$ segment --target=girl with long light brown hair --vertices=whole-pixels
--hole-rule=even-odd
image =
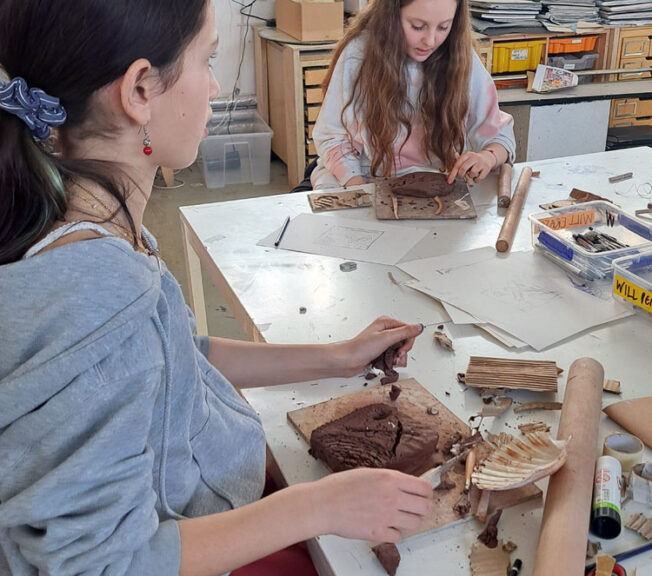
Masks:
[[[325,99],[312,135],[320,158],[311,178],[314,189],[362,184],[375,177],[386,177],[425,167],[438,168],[448,172],[450,182],[457,177],[469,177],[477,181],[505,162],[514,160],[515,147],[512,117],[499,110],[496,89],[490,76],[473,50],[467,0],[370,0],[369,4],[353,21],[335,51],[325,83]]]

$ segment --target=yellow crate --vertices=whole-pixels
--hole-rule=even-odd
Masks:
[[[492,73],[514,72],[530,70],[535,70],[537,66],[541,61],[541,57],[546,43],[545,39],[541,40],[536,40],[500,43],[494,43],[492,63]]]

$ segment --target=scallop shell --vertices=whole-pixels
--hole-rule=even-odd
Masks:
[[[522,486],[554,473],[565,463],[567,454],[566,447],[570,440],[553,440],[549,433],[543,432],[535,432],[526,435],[522,438],[513,438],[508,442],[501,445],[475,469],[472,475],[472,482],[479,488],[485,490],[507,490]]]

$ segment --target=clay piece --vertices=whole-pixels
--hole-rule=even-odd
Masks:
[[[509,539],[508,541],[502,544],[502,548],[505,552],[510,553],[517,549],[517,545]]]
[[[527,434],[535,432],[550,432],[550,427],[543,422],[533,422],[531,423],[527,423],[518,425],[519,430],[524,434]]]
[[[380,562],[383,567],[390,576],[395,576],[401,558],[398,549],[394,543],[382,543],[372,548],[372,550]]]
[[[381,380],[381,384],[387,384],[395,382],[398,380],[399,376],[398,372],[393,367],[396,354],[402,343],[400,342],[388,348],[372,362],[372,367],[382,371],[386,375]]]
[[[503,550],[501,545],[491,549],[486,547],[483,543],[475,541],[472,546],[470,557],[471,572],[473,576],[505,576],[510,566],[510,558],[508,553]]]
[[[514,438],[497,449],[486,459],[479,466],[472,474],[473,483],[480,489],[497,490],[505,490],[520,487],[552,474],[562,467],[566,460],[568,440],[554,440],[548,433],[536,432],[527,435],[523,438]]]
[[[391,401],[395,401],[399,396],[402,390],[398,385],[392,384],[391,389],[389,395],[389,397]]]
[[[562,402],[528,402],[514,408],[514,412],[517,413],[534,410],[562,410]]]
[[[446,350],[453,352],[454,351],[453,347],[452,342],[449,337],[444,334],[443,332],[439,331],[435,331],[433,335],[433,339],[438,345]]]
[[[450,456],[452,452],[451,451],[454,445],[460,443],[462,436],[459,432],[455,432],[444,444],[442,451],[443,455]]]
[[[601,542],[593,542],[588,539],[587,544],[586,558],[591,559],[595,557],[599,553],[601,549]]]
[[[437,448],[438,435],[419,423],[404,415],[400,415],[396,407],[387,404],[377,403],[359,408],[340,418],[327,423],[315,429],[310,438],[311,454],[326,463],[330,469],[336,472],[358,467],[385,468],[395,469],[408,473],[418,473],[428,466],[428,461]]]
[[[605,379],[603,385],[603,390],[612,393],[617,394],[621,394],[620,381],[615,380],[611,379]]]
[[[596,563],[595,576],[612,576],[613,570],[615,563],[615,558],[605,554],[597,556]]]
[[[434,488],[435,491],[448,491],[454,489],[456,486],[455,482],[449,479],[448,474],[444,474],[441,478],[440,483],[437,487]]]
[[[627,496],[634,501],[648,506],[652,506],[652,463],[648,462],[642,462],[633,466],[629,474],[627,481]]]
[[[463,493],[453,507],[453,510],[461,517],[465,517],[469,512],[471,508],[471,504],[468,493]]]
[[[367,372],[365,375],[365,380],[371,380],[376,378],[377,376],[377,374],[373,372]]]
[[[494,417],[502,415],[512,405],[513,399],[507,396],[502,396],[500,397],[490,398],[488,403],[481,409],[481,417]]]
[[[630,517],[626,523],[626,527],[633,530],[637,532],[647,540],[652,539],[652,518],[647,518],[644,514],[640,513]]]
[[[496,548],[498,544],[498,538],[497,540],[498,530],[497,526],[503,510],[498,510],[491,518],[483,531],[479,534],[477,539],[485,544],[489,548]]]

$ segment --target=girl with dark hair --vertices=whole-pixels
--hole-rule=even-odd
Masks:
[[[335,51],[324,86],[326,96],[312,134],[320,160],[310,178],[314,188],[336,187],[361,184],[375,177],[398,175],[423,167],[438,168],[449,173],[449,183],[459,176],[481,180],[493,169],[507,161],[513,162],[515,150],[512,117],[499,110],[495,85],[473,50],[467,0],[372,0],[353,21]]]
[[[408,351],[423,327],[381,317],[349,341],[326,345],[271,345],[198,337],[178,285],[158,255],[154,239],[141,224],[158,164],[180,169],[193,162],[210,114],[209,100],[220,91],[208,64],[217,44],[212,0],[0,0],[0,187],[0,574],[216,575],[236,569],[302,540],[328,533],[377,541],[397,541],[402,529],[417,529],[432,505],[432,488],[420,479],[394,471],[361,469],[330,475],[317,482],[292,486],[260,499],[265,475],[265,442],[260,420],[234,389],[356,374],[389,347],[401,341],[396,364],[406,365]],[[56,155],[48,136],[57,130]]]

